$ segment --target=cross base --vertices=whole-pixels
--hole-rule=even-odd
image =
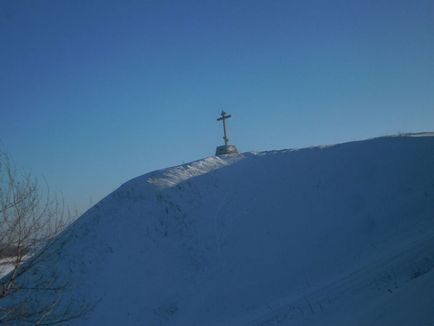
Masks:
[[[239,154],[239,153],[235,145],[221,145],[223,146],[218,146],[216,149],[216,156],[232,154]]]

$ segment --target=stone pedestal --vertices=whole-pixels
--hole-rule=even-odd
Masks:
[[[217,156],[231,154],[239,154],[239,153],[235,145],[221,145],[223,146],[218,146],[216,149],[216,153],[215,155]]]

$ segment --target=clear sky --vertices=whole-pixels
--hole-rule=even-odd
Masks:
[[[319,1],[307,0],[266,1],[204,0],[191,1],[77,0],[0,0],[0,139],[19,166],[45,178],[52,189],[63,192],[68,204],[83,210],[129,179],[150,171],[213,155],[216,146],[222,143],[222,130],[216,119],[222,109],[232,114],[229,124],[229,139],[242,151],[280,149],[332,143],[396,133],[434,130],[434,0],[340,0]]]

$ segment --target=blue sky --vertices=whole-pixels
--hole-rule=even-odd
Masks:
[[[434,2],[415,0],[314,1],[310,0],[290,1],[118,1],[66,0],[15,1],[1,0],[0,8],[0,139],[19,166],[45,178],[53,190],[62,191],[69,204],[83,210],[132,177],[157,169],[198,159],[213,154],[216,146],[222,143],[222,128],[215,120],[222,109],[232,114],[229,124],[229,139],[242,151],[281,149],[333,143],[401,132],[434,130]]]

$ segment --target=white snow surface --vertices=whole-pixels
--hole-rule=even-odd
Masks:
[[[13,270],[14,266],[14,262],[15,258],[3,258],[1,259],[0,260],[0,278],[1,278],[9,273]]]
[[[411,325],[434,326],[434,135],[426,133],[425,137],[386,137],[325,147],[243,154],[237,156],[211,157],[188,164],[147,174],[127,182],[88,211],[62,235],[52,249],[53,255],[37,276],[55,272],[59,282],[67,282],[70,290],[65,291],[64,302],[88,302],[93,308],[86,315],[68,324],[75,325],[318,325],[326,326],[355,325]]]

